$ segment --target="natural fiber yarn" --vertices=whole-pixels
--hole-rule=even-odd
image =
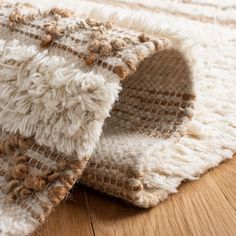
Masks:
[[[28,3],[16,3],[0,1],[0,131],[0,230],[2,235],[25,235],[30,233],[43,223],[51,210],[63,200],[82,173],[98,142],[102,131],[102,126],[123,86],[119,105],[114,107],[111,117],[104,126],[104,135],[119,135],[127,133],[161,139],[176,139],[184,134],[184,128],[192,117],[193,105],[195,98],[193,83],[193,59],[178,37],[166,33],[150,34],[127,27],[121,27],[108,20],[97,19],[97,15],[92,13],[85,17],[66,8],[54,6],[48,9],[39,9]],[[122,169],[130,177],[139,175],[137,171]],[[139,186],[127,183],[123,188],[138,190]],[[110,183],[109,175],[101,180],[105,183]],[[84,176],[89,180],[91,175],[86,172]],[[141,108],[143,105],[146,109],[145,114]],[[136,201],[131,194],[126,195]],[[127,83],[119,82],[127,79]]]
[[[141,207],[150,207],[167,198],[170,193],[174,193],[181,182],[186,179],[194,179],[226,158],[231,158],[236,149],[235,80],[235,16],[233,6],[217,0],[213,3],[198,1],[138,1],[124,0],[120,1],[102,0],[38,1],[32,0],[30,4],[21,3],[15,4],[1,1],[0,15],[0,126],[2,130],[0,146],[0,230],[2,235],[27,235],[43,222],[54,206],[64,199],[77,179],[82,175],[80,182]],[[177,34],[159,28],[181,29],[182,34],[198,44],[193,57],[189,43]],[[42,9],[34,8],[33,3]]]

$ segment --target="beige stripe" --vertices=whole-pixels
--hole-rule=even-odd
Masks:
[[[66,45],[64,45],[59,42],[53,41],[55,42],[52,42],[51,46],[65,51],[75,56],[77,56],[78,59],[83,61],[85,64],[85,59],[86,59],[88,55],[87,55],[82,52],[80,52],[75,49],[75,50],[72,48]],[[38,40],[42,40],[42,36],[26,31],[16,28],[10,28],[8,24],[6,23],[0,22],[0,26],[7,28],[8,28],[13,31],[18,32],[33,39]],[[98,66],[108,70],[109,71],[111,71],[116,74],[120,77],[120,79],[124,79],[125,78],[121,78],[122,77],[113,70],[117,67],[110,64],[99,58],[96,58],[94,62],[90,65],[87,67],[90,67],[96,63]],[[28,26],[32,28],[33,27],[32,25],[34,24],[28,24]],[[123,66],[121,65],[120,65],[121,67]],[[126,75],[125,79],[127,77]]]
[[[187,101],[190,100],[194,100],[196,99],[196,95],[194,94],[181,93],[169,92],[160,91],[148,89],[139,88],[135,88],[126,86],[124,86],[124,89],[127,90],[134,90],[136,92],[144,92],[154,95],[161,95],[169,97],[177,97]]]
[[[151,12],[159,13],[163,13],[170,14],[175,16],[184,17],[191,20],[207,23],[216,24],[216,23],[222,25],[230,27],[235,26],[236,26],[236,20],[232,20],[216,19],[213,17],[206,16],[200,15],[193,15],[183,12],[179,11],[175,9],[167,9],[159,7],[155,7],[147,6],[142,4],[125,2],[123,1],[103,0],[88,0],[88,1],[97,3],[102,4],[106,3],[107,4],[115,6],[124,7],[137,10],[145,10]]]
[[[198,2],[194,2],[191,0],[180,0],[181,3],[191,5],[201,6],[210,7],[216,8],[224,11],[227,10],[229,10],[236,9],[236,6],[232,5],[226,6],[222,6],[211,3],[201,2],[202,3]]]

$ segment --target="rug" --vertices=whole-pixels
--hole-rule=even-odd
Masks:
[[[1,131],[0,154],[0,235],[28,235],[44,222],[50,211],[65,198],[77,180],[82,183],[141,207],[148,208],[167,198],[169,194],[175,192],[182,181],[196,179],[203,173],[227,158],[231,158],[236,150],[236,123],[234,90],[235,86],[235,54],[236,50],[235,31],[236,20],[234,2],[190,1],[137,1],[123,1],[99,0],[79,1],[32,1],[28,3],[20,3],[0,1],[0,91],[0,127]]]
[[[148,108],[145,103],[155,103],[151,98],[150,89],[147,96],[151,99],[144,101],[140,96],[140,88],[144,89],[145,84],[138,84],[137,79],[124,81],[123,89],[110,117],[106,120],[103,134],[93,156],[84,172],[80,182],[106,193],[123,199],[141,207],[150,207],[167,198],[168,194],[177,192],[177,188],[182,181],[196,179],[208,169],[216,166],[222,161],[232,157],[235,151],[236,132],[235,93],[235,82],[236,22],[235,12],[236,6],[234,1],[223,2],[219,1],[179,1],[132,1],[92,0],[87,2],[85,7],[81,0],[81,7],[96,8],[104,16],[114,13],[118,24],[128,25],[127,14],[130,22],[134,21],[138,30],[152,33],[155,28],[167,29],[182,36],[182,41],[191,40],[195,62],[195,92],[197,96],[193,111],[188,111],[194,114],[190,122],[183,128],[185,133],[181,138],[161,140],[155,134],[157,123],[153,122],[153,126],[149,128],[151,118],[161,119],[159,124],[163,125],[168,119],[172,110],[179,102],[178,98],[174,98],[171,103],[163,94],[159,96],[155,93],[155,98],[159,102],[158,106],[164,109],[158,112],[152,107]],[[145,131],[150,128],[151,132],[148,137],[144,135]],[[139,107],[130,106],[135,102],[139,103]],[[167,116],[161,112],[169,110]],[[117,125],[121,130],[115,130]],[[161,70],[158,67],[156,73]],[[129,131],[127,127],[134,130]]]

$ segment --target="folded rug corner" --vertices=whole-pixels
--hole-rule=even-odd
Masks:
[[[186,35],[202,39],[198,57],[192,52],[192,48],[186,40],[170,30],[161,30],[155,25],[161,17],[175,27],[175,20],[166,16],[147,15],[149,20],[146,24],[131,17],[121,17],[123,10],[119,11],[120,16],[111,15],[113,6],[107,6],[105,13],[102,5],[92,12],[87,2],[71,0],[68,5],[71,9],[77,9],[77,13],[66,8],[66,1],[35,2],[36,7],[29,3],[10,1],[0,1],[0,235],[28,235],[44,222],[50,211],[65,198],[77,180],[87,185],[141,207],[150,207],[167,198],[169,194],[175,192],[180,183],[186,179],[194,179],[211,167],[218,165],[224,158],[231,158],[236,148],[234,79],[224,70],[225,79],[219,78],[217,71],[222,69],[211,55],[211,51],[206,45],[206,39],[194,33],[195,24],[188,26],[189,31]],[[206,27],[206,33],[212,41],[216,50],[221,51],[220,31],[214,35],[211,28]],[[231,42],[232,33],[228,30],[227,39]],[[213,67],[212,71],[206,68],[207,63]],[[183,21],[177,19],[177,25]]]

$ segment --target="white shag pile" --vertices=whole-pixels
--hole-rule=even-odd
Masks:
[[[196,88],[197,100],[195,106],[195,113],[192,120],[186,128],[186,135],[178,139],[160,142],[156,139],[138,135],[114,136],[105,133],[98,144],[93,158],[102,160],[109,157],[114,164],[123,162],[135,166],[146,174],[142,183],[145,187],[141,197],[135,204],[144,207],[150,207],[167,198],[168,194],[175,192],[180,183],[185,179],[194,179],[202,174],[210,168],[216,166],[223,160],[231,158],[236,151],[236,67],[235,63],[236,59],[236,9],[230,6],[235,5],[235,1],[210,1],[194,0],[194,4],[179,0],[171,1],[152,0],[143,2],[127,0],[118,1],[106,0],[90,0],[48,1],[44,0],[40,1],[32,0],[31,2],[40,7],[50,7],[55,5],[73,9],[84,14],[94,9],[106,18],[115,13],[119,19],[129,16],[129,21],[116,21],[117,25],[132,22],[138,22],[136,28],[140,31],[148,31],[153,28],[168,28],[190,39],[195,44],[194,55],[198,61]],[[8,222],[7,215],[0,213],[0,228],[4,229],[7,224],[1,225],[3,221]],[[14,234],[18,227],[24,226],[24,219],[21,223],[14,227]],[[113,87],[116,96],[119,86],[116,82]],[[115,96],[108,94],[111,103],[115,100]],[[105,110],[100,120],[104,119],[109,110]],[[67,132],[74,135],[74,126],[72,133],[69,126]],[[93,147],[85,152],[91,154]],[[63,81],[59,75],[59,79],[62,85]],[[60,62],[62,66],[66,62]],[[0,206],[2,204],[0,195]],[[31,228],[25,231],[30,232]],[[57,148],[60,150],[60,144]]]

